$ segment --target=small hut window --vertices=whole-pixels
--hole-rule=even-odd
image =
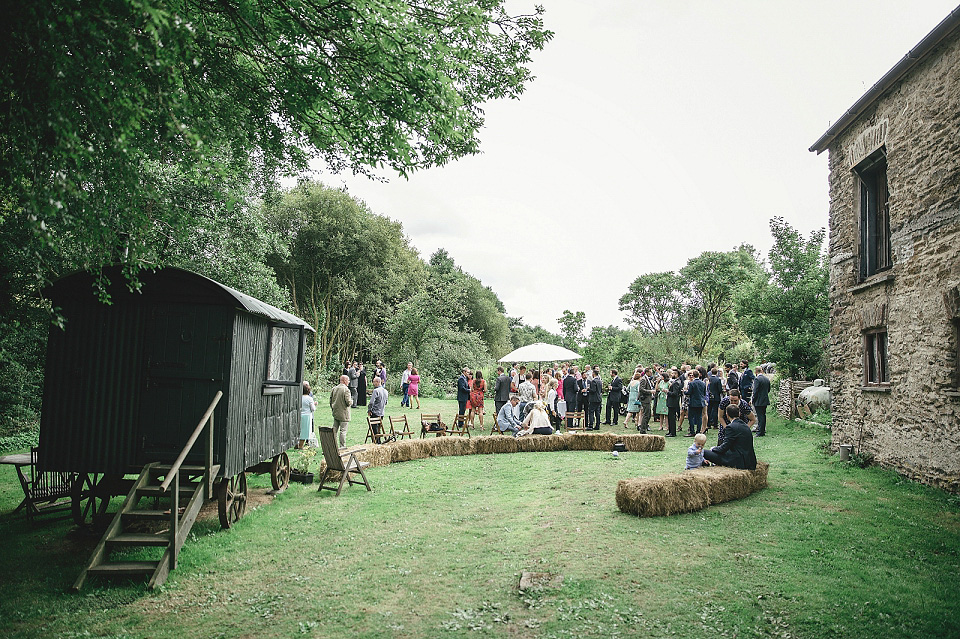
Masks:
[[[300,372],[302,364],[302,331],[301,327],[281,326],[271,326],[270,331],[266,380],[270,384],[296,385],[300,383]]]
[[[887,368],[887,333],[886,328],[867,330],[864,334],[864,385],[869,386],[889,385],[889,378]]]

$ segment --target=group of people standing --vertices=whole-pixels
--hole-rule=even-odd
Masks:
[[[699,366],[662,367],[658,365],[637,368],[626,383],[615,369],[610,371],[609,381],[604,385],[599,366],[558,365],[541,371],[528,370],[523,366],[514,366],[508,373],[503,366],[498,367],[494,395],[498,424],[503,409],[515,394],[518,418],[525,416],[525,405],[541,400],[555,428],[566,418],[568,427],[573,425],[572,413],[583,412],[584,428],[598,431],[601,425],[618,425],[622,407],[627,429],[632,423],[641,434],[649,432],[651,419],[656,416],[667,437],[675,437],[686,421],[688,426],[687,438],[717,428],[719,443],[723,442],[723,431],[729,422],[724,411],[733,402],[741,416],[751,424],[757,437],[766,435],[766,410],[770,403],[770,381],[762,367],[751,369],[747,361],[743,360],[738,364]],[[471,395],[479,384],[466,367],[457,383],[461,414],[478,404],[482,412],[482,395],[476,403]],[[502,427],[511,425],[508,415],[504,414]],[[480,388],[487,388],[480,375]],[[602,408],[606,391],[606,412]],[[600,421],[603,413],[606,421]]]
[[[352,402],[352,408],[366,405],[368,385],[366,369],[363,363],[356,361],[349,361],[344,364],[342,372],[342,376],[346,376],[348,380],[347,387],[349,391]],[[376,363],[376,369],[373,376],[380,378],[382,387],[386,385],[387,376],[384,364],[379,359]]]

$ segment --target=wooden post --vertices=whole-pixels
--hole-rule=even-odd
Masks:
[[[213,483],[214,479],[212,473],[214,446],[214,415],[212,412],[209,418],[208,429],[209,427],[207,452],[206,457],[206,496],[207,500],[213,500]]]
[[[176,471],[173,480],[173,488],[171,510],[171,523],[170,527],[171,541],[170,547],[171,551],[170,556],[170,570],[174,570],[177,564],[178,544],[177,544],[179,520],[179,502],[180,482],[179,471]]]

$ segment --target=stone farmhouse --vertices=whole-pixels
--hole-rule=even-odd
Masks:
[[[830,287],[831,319],[830,344],[833,402],[833,448],[852,443],[854,453],[873,454],[877,462],[909,477],[960,493],[960,154],[960,10],[959,6],[888,72],[812,145],[811,152],[829,151]]]

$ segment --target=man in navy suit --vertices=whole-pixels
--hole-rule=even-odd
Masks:
[[[576,367],[571,367],[567,373],[563,380],[563,395],[566,402],[566,409],[568,414],[578,410],[578,395],[579,389],[575,375]],[[573,426],[573,419],[567,416],[567,427],[570,428]]]
[[[740,363],[742,371],[739,382],[739,388],[742,399],[750,403],[752,399],[753,381],[754,383],[755,376],[747,361],[742,359]]]
[[[756,469],[757,461],[753,445],[753,437],[748,426],[740,418],[740,408],[732,404],[726,408],[726,418],[732,420],[725,430],[725,441],[720,445],[704,452],[704,458],[714,464],[736,468],[750,470]]]
[[[718,370],[715,364],[711,364],[709,369],[707,383],[709,396],[708,407],[708,415],[707,428],[718,428],[718,410],[719,404],[723,396],[723,381],[718,375]]]
[[[765,436],[766,418],[766,414],[767,408],[770,404],[769,396],[770,386],[770,381],[763,372],[761,368],[757,366],[756,371],[756,377],[753,384],[753,405],[757,418],[757,429],[756,436],[759,437]]]
[[[466,405],[470,395],[470,385],[467,376],[469,372],[469,368],[463,367],[461,376],[458,378],[457,391],[457,397],[459,408],[459,415],[466,415]]]
[[[685,437],[694,437],[696,433],[705,431],[703,420],[705,415],[708,403],[708,393],[706,385],[700,378],[700,372],[696,369],[690,372],[693,374],[693,380],[689,382],[688,387],[689,404],[688,415],[689,432]]]

